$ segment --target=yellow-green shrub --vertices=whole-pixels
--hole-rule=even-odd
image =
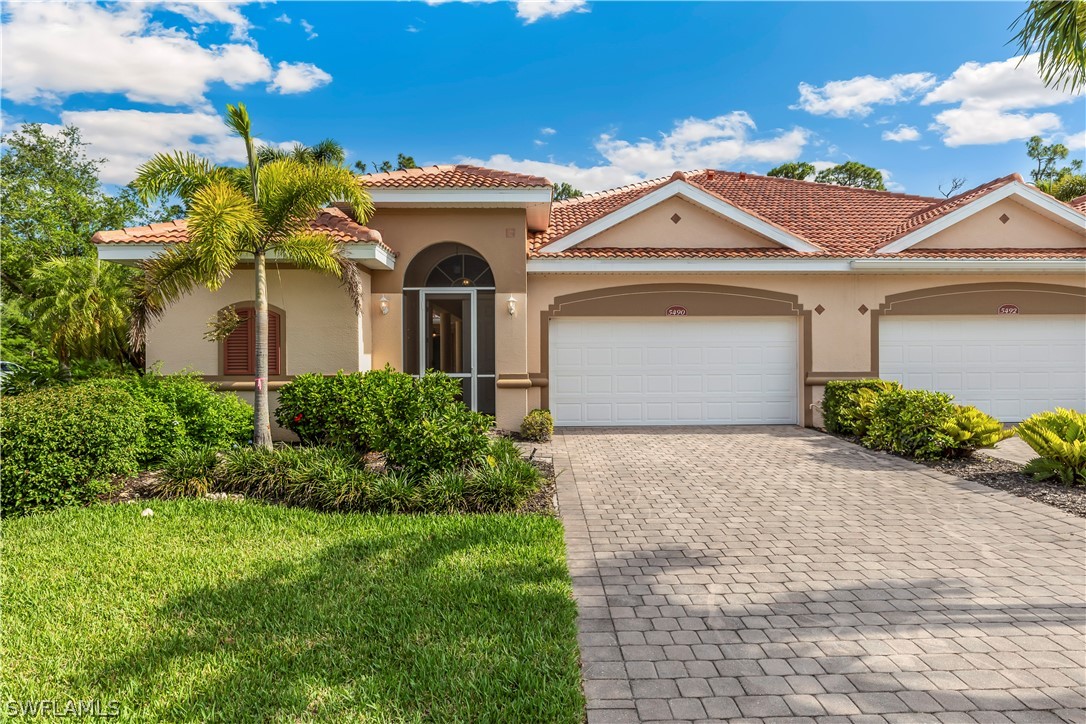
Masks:
[[[943,431],[952,441],[952,446],[949,450],[951,455],[968,456],[976,449],[993,447],[999,442],[1013,435],[1014,430],[1006,430],[1000,421],[972,406],[957,405],[954,410],[953,419],[944,424]]]
[[[1018,425],[1017,434],[1040,456],[1027,464],[1025,471],[1039,480],[1055,477],[1065,484],[1086,484],[1086,415],[1070,409],[1058,408],[1054,411],[1035,414]]]

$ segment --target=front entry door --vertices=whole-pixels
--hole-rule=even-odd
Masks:
[[[423,370],[437,370],[461,381],[464,402],[474,409],[479,409],[477,302],[475,290],[457,291],[439,291],[423,290],[421,294],[419,336],[419,355]]]

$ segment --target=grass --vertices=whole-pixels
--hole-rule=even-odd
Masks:
[[[4,521],[1,655],[3,700],[118,700],[121,721],[584,721],[573,603],[560,523],[543,515],[419,516],[332,514],[246,502],[177,500],[152,502],[154,517],[140,517],[142,505],[102,505]]]

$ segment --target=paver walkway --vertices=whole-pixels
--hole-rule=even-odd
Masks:
[[[1086,592],[1084,522],[1056,509],[860,448],[819,432],[793,427],[566,429],[539,452],[554,457],[575,593],[580,609],[580,639],[590,723],[671,720],[846,722],[1084,722]]]

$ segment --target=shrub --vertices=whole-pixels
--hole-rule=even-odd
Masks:
[[[1070,409],[1058,408],[1056,410],[1035,414],[1018,425],[1017,434],[1040,456],[1027,464],[1024,471],[1039,480],[1054,478],[1067,485],[1086,484],[1086,415]]]
[[[954,408],[951,396],[943,393],[920,390],[907,390],[897,389],[887,391],[879,395],[873,406],[871,419],[863,439],[864,446],[922,459],[932,459],[940,457],[949,449],[954,448],[954,440],[943,430],[954,418]]]
[[[203,496],[215,490],[219,451],[209,446],[192,447],[184,447],[174,450],[165,458],[161,474],[153,488],[156,495],[168,498],[186,496]]]
[[[221,393],[194,374],[161,375],[153,372],[140,377],[132,377],[94,381],[87,383],[124,389],[139,401],[144,410],[145,428],[145,448],[140,453],[140,463],[146,466],[162,461],[175,449],[205,446],[222,449],[249,442],[253,433],[253,412],[251,406],[230,393]]]
[[[473,509],[483,512],[498,512],[516,509],[538,491],[542,477],[537,468],[523,458],[515,444],[504,438],[493,442],[484,461],[475,466],[469,473],[465,493],[468,501]]]
[[[525,416],[520,428],[520,436],[528,441],[545,442],[551,439],[554,429],[553,417],[549,411],[544,409],[534,409]]]
[[[303,375],[282,388],[276,418],[280,425],[295,432],[306,442],[348,446],[360,453],[375,451],[384,453],[389,464],[414,476],[424,475],[432,470],[452,470],[477,459],[486,448],[486,432],[493,418],[472,411],[458,400],[461,390],[459,381],[435,371],[418,378],[386,368],[381,370],[324,377],[317,375]]]
[[[360,510],[366,506],[367,474],[362,463],[352,452],[330,447],[302,447],[280,446],[269,450],[246,447],[227,452],[219,469],[217,486],[220,491],[237,493],[267,501],[321,509]]]
[[[419,506],[421,510],[433,513],[449,513],[464,509],[468,484],[468,477],[466,472],[462,470],[432,471],[421,481],[420,492]]]
[[[406,471],[389,471],[372,479],[370,490],[370,500],[373,510],[381,512],[400,513],[415,511],[418,506],[421,492],[410,474]]]
[[[961,456],[970,456],[976,449],[993,447],[998,443],[1014,434],[1013,430],[1006,430],[1000,421],[972,406],[959,406],[954,407],[953,419],[944,425],[943,430],[952,440],[952,446],[949,450],[950,454]]]
[[[49,388],[4,398],[0,403],[0,507],[4,515],[20,514],[91,502],[109,490],[111,477],[132,474],[138,470],[139,452],[144,448],[142,408],[129,393],[120,389],[88,384]]]
[[[875,379],[861,379],[857,380],[831,380],[826,383],[821,405],[824,427],[828,432],[863,436],[861,430],[866,427],[873,403],[873,398],[869,395],[861,395],[860,390],[869,390],[879,394],[889,391],[902,389],[900,384],[894,381]],[[868,403],[866,407],[860,407],[863,402]]]
[[[337,408],[344,403],[338,390],[356,381],[360,383],[360,375],[346,375],[342,372],[331,379],[315,372],[299,375],[279,390],[278,406],[275,412],[276,421],[282,427],[290,430],[296,434],[302,443],[309,445],[330,444],[337,429],[336,421],[344,417]]]

